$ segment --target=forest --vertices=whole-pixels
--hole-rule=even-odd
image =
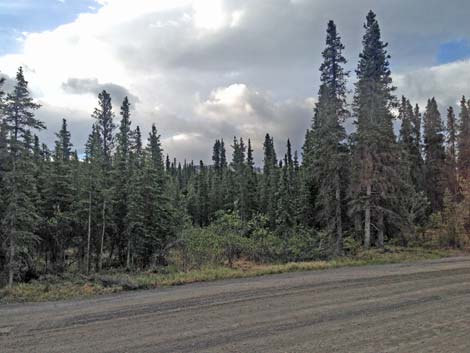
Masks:
[[[57,134],[54,147],[42,143],[37,134],[47,127],[34,116],[40,106],[31,94],[22,67],[17,71],[15,88],[0,94],[0,287],[29,281],[45,274],[76,273],[87,274],[113,270],[136,271],[173,266],[185,271],[216,263],[231,266],[238,258],[263,263],[280,263],[334,258],[353,254],[360,249],[417,246],[464,248],[470,245],[470,101],[456,96],[461,106],[439,112],[438,99],[431,96],[423,108],[395,94],[386,42],[382,40],[377,16],[371,11],[367,14],[352,93],[347,87],[352,75],[345,68],[344,45],[333,21],[328,22],[320,72],[320,85],[310,127],[306,132],[301,151],[293,151],[289,139],[282,154],[275,150],[274,137],[267,133],[264,142],[262,163],[255,163],[251,140],[246,137],[208,141],[207,149],[212,148],[212,162],[177,161],[164,152],[158,129],[154,124],[148,136],[142,136],[139,126],[133,126],[129,99],[125,98],[118,109],[107,91],[101,91],[92,115],[93,124],[82,156],[73,145],[66,118]],[[349,119],[354,121],[354,132],[347,134],[344,124]]]

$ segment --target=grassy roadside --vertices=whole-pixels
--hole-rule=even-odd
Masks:
[[[137,289],[147,289],[223,279],[251,277],[299,271],[309,271],[351,266],[361,266],[375,264],[386,264],[416,261],[430,259],[436,259],[456,255],[456,251],[442,250],[432,250],[420,248],[388,248],[386,252],[372,251],[363,252],[354,257],[346,257],[325,261],[319,261],[279,264],[255,264],[250,262],[238,261],[233,268],[221,266],[204,268],[187,272],[177,272],[164,274],[147,272],[134,274],[122,273],[110,273],[88,278],[78,275],[70,274],[59,277],[50,277],[40,281],[33,281],[29,283],[18,284],[10,289],[0,289],[0,303],[29,302],[50,301],[68,299],[92,297],[98,295]]]

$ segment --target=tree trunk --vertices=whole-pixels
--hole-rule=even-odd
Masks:
[[[377,247],[381,249],[385,248],[384,247],[384,214],[382,210],[379,210],[378,217],[378,221],[377,219],[378,225],[377,243]]]
[[[10,229],[10,253],[9,266],[8,287],[10,288],[13,286],[16,263],[15,259],[16,255],[16,243],[14,237],[14,232],[17,225],[17,187],[16,182],[17,184],[16,171],[17,173],[16,166],[16,153],[17,133],[17,129],[15,129],[15,135],[14,145],[15,147],[13,155],[14,156],[13,161],[13,168],[14,190],[13,188],[15,205],[14,212],[14,224],[12,225],[12,229]]]
[[[10,289],[13,285],[14,279],[15,256],[16,248],[15,243],[12,236],[10,240],[10,254],[9,273],[8,286]]]
[[[341,198],[341,191],[339,179],[339,175],[336,175],[336,181],[335,179],[336,185],[335,184],[336,190],[335,194],[336,204],[336,231],[337,235],[336,240],[336,255],[341,256],[343,253],[343,238],[342,221]]]
[[[353,217],[354,219],[354,230],[356,234],[361,234],[362,230],[363,230],[361,218],[361,214],[359,213],[355,213]]]
[[[128,239],[127,249],[126,266],[127,269],[129,270],[131,267],[131,240],[130,235]]]
[[[87,244],[86,263],[86,272],[88,276],[90,269],[90,257],[91,237],[91,227],[92,207],[92,193],[90,189],[89,196],[89,200],[88,219],[88,227]]]
[[[366,189],[365,213],[365,217],[364,236],[364,247],[365,249],[369,249],[370,247],[371,231],[371,209],[370,202],[372,191],[371,184],[372,183],[368,182]]]
[[[103,270],[102,269],[103,258],[104,242],[105,233],[106,225],[106,214],[105,216],[106,210],[106,200],[103,201],[102,220],[102,230],[100,248],[99,262],[98,267],[99,271]]]

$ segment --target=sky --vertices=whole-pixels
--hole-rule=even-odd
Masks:
[[[470,1],[463,0],[269,0],[0,0],[0,73],[8,78],[13,78],[19,66],[23,67],[33,95],[43,107],[36,114],[49,128],[39,136],[51,146],[63,118],[68,119],[74,145],[81,153],[93,122],[91,115],[97,103],[97,94],[104,89],[111,93],[117,122],[121,101],[127,95],[132,105],[133,126],[139,125],[146,135],[154,122],[160,132],[165,153],[180,160],[210,161],[211,145],[215,139],[223,138],[229,145],[235,135],[252,140],[257,161],[261,163],[262,143],[266,132],[274,136],[279,155],[283,155],[286,139],[290,138],[295,148],[300,149],[311,118],[319,83],[319,71],[327,21],[333,19],[346,47],[347,68],[351,71],[349,86],[353,89],[354,73],[360,51],[365,17],[370,8],[377,13],[384,41],[388,42],[394,83],[398,87],[397,95],[405,94],[412,102],[424,106],[428,98],[435,96],[443,113],[448,105],[456,105],[462,95],[470,96]],[[12,86],[12,79],[7,79],[6,89]]]

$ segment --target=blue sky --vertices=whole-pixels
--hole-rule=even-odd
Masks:
[[[71,22],[81,13],[88,12],[94,12],[99,6],[95,1],[90,0],[0,0],[0,40],[2,44],[0,47],[0,55],[15,52],[22,46],[17,39],[22,37],[22,32],[39,32],[56,28],[57,26]]]
[[[437,60],[439,64],[444,64],[453,62],[458,60],[462,60],[470,58],[470,40],[466,39],[458,39],[460,40],[451,41],[444,43],[440,45],[439,50],[437,54]]]

